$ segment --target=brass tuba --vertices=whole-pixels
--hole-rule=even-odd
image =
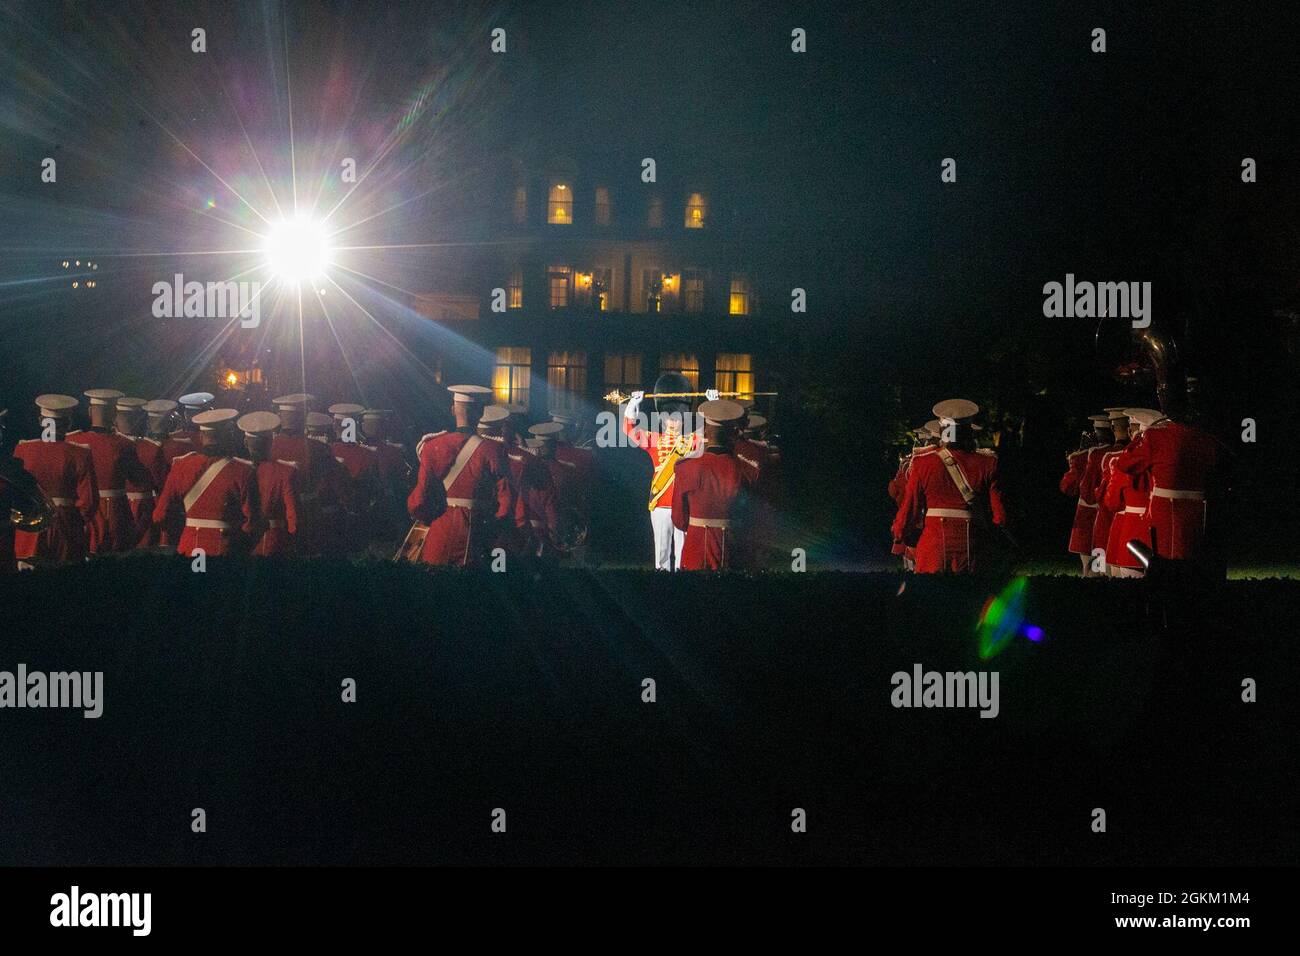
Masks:
[[[1126,321],[1104,316],[1099,322],[1094,337],[1094,348],[1102,362],[1113,367],[1116,379],[1127,384],[1140,385],[1153,382],[1161,411],[1171,420],[1186,421],[1192,413],[1187,377],[1173,336],[1166,330],[1153,323],[1145,328],[1132,328]]]
[[[33,477],[15,461],[11,459],[0,465],[0,479],[8,486],[10,508],[9,521],[15,529],[36,534],[45,529],[54,513],[53,505]]]

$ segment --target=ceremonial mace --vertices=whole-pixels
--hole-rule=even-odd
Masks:
[[[693,392],[652,393],[645,393],[643,398],[678,398],[705,397],[708,393],[704,391],[695,391]],[[742,397],[775,396],[779,393],[772,391],[763,392],[741,391],[718,392],[719,397]],[[629,400],[630,395],[614,390],[603,396],[606,401],[621,404]]]

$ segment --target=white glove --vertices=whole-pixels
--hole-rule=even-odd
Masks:
[[[719,390],[715,389],[708,389],[705,394],[707,401],[715,401],[719,399],[720,395]]]
[[[630,419],[635,419],[639,413],[639,406],[643,399],[645,394],[643,390],[638,390],[631,393],[625,409],[625,418]]]

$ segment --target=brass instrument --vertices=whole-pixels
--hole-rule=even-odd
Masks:
[[[411,526],[393,559],[394,563],[419,563],[423,545],[429,529],[428,525],[416,522]]]
[[[54,506],[32,476],[14,462],[15,467],[5,466],[3,472],[3,479],[8,486],[11,499],[9,521],[15,529],[32,533],[38,533],[46,528],[54,512]]]

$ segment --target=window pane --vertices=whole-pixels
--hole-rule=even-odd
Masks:
[[[527,189],[523,186],[518,186],[515,191],[513,206],[513,216],[516,224],[524,224],[526,220],[527,194]]]
[[[661,198],[655,197],[649,200],[647,211],[647,226],[651,228],[660,228],[663,224],[663,203]]]
[[[570,303],[570,294],[571,268],[566,265],[550,265],[548,269],[550,297],[550,308],[555,309],[568,307]]]
[[[503,403],[529,404],[530,379],[531,375],[531,349],[524,347],[503,347],[496,350],[496,365],[493,376],[493,389],[496,401]]]
[[[660,372],[677,372],[683,375],[689,382],[692,390],[698,390],[699,376],[699,364],[698,359],[694,354],[684,353],[663,353],[660,358]]]
[[[683,306],[685,311],[689,313],[702,312],[704,307],[704,282],[703,273],[698,270],[686,270],[683,275]]]
[[[729,313],[733,315],[747,315],[749,311],[749,286],[747,277],[740,275],[733,275],[730,286]]]
[[[512,270],[508,287],[508,309],[517,309],[522,308],[522,291],[523,279],[522,268],[516,264]]]
[[[707,215],[707,205],[701,193],[692,193],[688,199],[684,224],[686,228],[704,228]]]
[[[597,225],[608,225],[610,221],[610,205],[609,192],[606,187],[597,187],[595,194],[595,217]]]
[[[576,408],[586,390],[587,357],[585,351],[552,351],[548,358],[548,404],[551,412],[571,412]]]
[[[715,387],[721,392],[737,392],[752,395],[754,388],[754,377],[752,367],[752,356],[744,353],[719,353],[716,358],[715,371]]]
[[[572,190],[567,183],[556,183],[551,187],[548,200],[548,223],[555,224],[572,224]]]
[[[640,353],[606,353],[604,363],[604,382],[606,386],[619,388],[626,391],[637,388],[641,383],[641,373],[642,357]]]

